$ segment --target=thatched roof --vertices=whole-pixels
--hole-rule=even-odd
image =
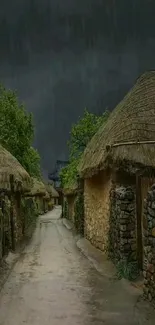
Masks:
[[[44,197],[45,200],[49,201],[50,199],[50,195],[46,190],[46,193]]]
[[[29,175],[21,165],[15,157],[0,145],[0,189],[9,191],[11,190],[10,181],[10,177],[12,174],[13,178],[14,190],[27,191],[31,188],[31,179]]]
[[[44,185],[46,186],[46,189],[49,194],[52,198],[58,198],[59,196],[58,192],[56,190],[53,185],[49,184]]]
[[[78,186],[77,182],[73,182],[73,183],[69,185],[69,186],[64,188],[63,190],[63,194],[66,196],[68,196],[76,194],[77,190],[78,190]]]
[[[45,196],[47,192],[44,184],[42,181],[35,178],[32,178],[32,186],[31,190],[28,194],[31,196]]]
[[[142,75],[137,81],[135,85],[118,105],[111,114],[106,124],[102,126],[92,139],[85,150],[79,166],[79,173],[81,177],[89,177],[108,166],[110,161],[112,165],[114,164],[121,164],[136,165],[155,168],[155,72],[149,72]]]

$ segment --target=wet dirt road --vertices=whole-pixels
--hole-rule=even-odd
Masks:
[[[137,297],[129,294],[126,290],[120,287],[119,281],[111,280],[102,276],[94,269],[90,263],[77,249],[73,235],[63,226],[62,221],[59,217],[61,212],[58,207],[54,211],[40,218],[33,239],[22,255],[20,259],[14,268],[0,295],[0,325],[20,325],[24,324],[31,325],[79,325],[88,325],[92,324],[96,325],[103,324],[109,325],[122,324],[132,325],[143,324],[154,324],[145,317],[141,320],[141,311],[135,310],[135,305],[137,301]]]

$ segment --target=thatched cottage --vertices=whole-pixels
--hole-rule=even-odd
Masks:
[[[49,211],[50,209],[51,211],[50,206],[50,195],[48,191],[46,191],[46,193],[44,197],[43,196],[44,204],[44,211],[45,213]]]
[[[83,235],[84,233],[84,204],[83,185],[83,181],[77,177],[77,180],[73,182],[67,187],[63,189],[63,217],[68,219],[73,223],[75,228],[77,232]]]
[[[155,258],[155,253],[151,252],[150,262],[148,262],[146,254],[147,248],[151,249],[148,243],[148,237],[145,242],[146,237],[150,234],[151,245],[155,245],[155,231],[149,232],[149,227],[153,227],[152,218],[154,218],[154,212],[153,208],[147,218],[144,218],[145,210],[145,206],[144,202],[147,197],[147,193],[151,186],[155,181],[155,72],[149,72],[144,74],[139,78],[134,86],[114,110],[105,125],[99,129],[88,145],[83,155],[79,168],[80,177],[84,179],[84,198],[85,220],[85,236],[97,247],[104,251],[109,251],[112,256],[116,259],[137,260],[140,268],[143,269],[145,263],[145,269],[149,268]],[[155,269],[152,265],[152,273]]]
[[[76,182],[75,182],[68,187],[63,189],[64,201],[63,207],[64,213],[63,212],[64,216],[65,217],[71,221],[75,224],[75,207],[77,194],[78,186]]]
[[[58,205],[59,203],[59,194],[55,188],[53,187],[55,186],[50,185],[51,187],[51,201],[53,205]]]
[[[45,205],[44,203],[46,199],[47,193],[47,191],[45,185],[42,181],[35,178],[32,178],[32,185],[31,189],[27,195],[27,196],[32,197],[33,197],[36,205],[37,211],[38,209],[38,214],[44,214],[45,210]]]
[[[57,192],[52,184],[45,184],[46,189],[49,196],[48,206],[48,210],[53,210],[51,209],[55,206],[53,205],[58,205],[58,200],[59,196],[58,192]]]
[[[31,184],[31,180],[29,175],[20,164],[15,157],[14,157],[6,150],[0,145],[0,209],[1,207],[0,216],[1,220],[0,221],[1,226],[0,229],[1,234],[0,235],[1,242],[0,245],[1,246],[0,251],[0,258],[5,254],[6,254],[9,249],[14,249],[19,244],[22,239],[23,235],[22,230],[23,224],[22,226],[21,205],[21,198],[24,193],[30,190]]]

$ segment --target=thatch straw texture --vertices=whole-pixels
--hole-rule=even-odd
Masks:
[[[12,175],[13,175],[14,185],[14,191],[21,191],[26,192],[24,191],[29,191],[31,187],[31,179],[29,175],[14,156],[5,149],[0,145],[0,189],[9,191],[11,190],[10,177]]]
[[[58,198],[59,196],[58,192],[56,190],[53,185],[49,184],[44,185],[46,186],[46,189],[50,196],[50,197],[54,198]]]
[[[52,189],[52,198],[58,198],[59,196],[59,195],[55,188],[53,186]]]
[[[47,192],[46,189],[46,188],[43,182],[35,178],[32,178],[32,186],[31,190],[28,194],[31,196],[45,196]]]
[[[47,191],[44,197],[45,200],[48,201],[50,200],[50,195]]]
[[[66,196],[68,196],[76,194],[77,190],[78,190],[78,186],[77,182],[72,182],[74,183],[70,184],[71,185],[63,189],[63,194]]]
[[[102,126],[92,139],[85,150],[79,166],[79,173],[81,177],[89,177],[108,166],[109,162],[114,163],[119,165],[121,163],[132,165],[136,164],[140,166],[151,167],[155,168],[155,72],[149,72],[142,75],[137,81],[135,85],[125,97],[118,105],[111,114],[106,124]],[[152,144],[148,142],[152,140]]]

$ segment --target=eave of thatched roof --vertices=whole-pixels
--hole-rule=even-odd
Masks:
[[[58,198],[59,196],[59,194],[53,186],[52,188],[52,198]]]
[[[14,187],[14,191],[20,191],[25,192],[30,190],[31,186],[31,179],[29,175],[26,171],[14,156],[0,145],[0,189],[2,190],[11,191],[10,176],[12,177]]]
[[[35,178],[32,178],[32,185],[31,189],[28,194],[30,196],[45,196],[47,192],[44,184],[42,181]]]
[[[73,183],[69,185],[64,188],[63,189],[63,194],[66,196],[70,196],[76,194],[77,190],[78,190],[78,186],[77,182],[73,182]]]
[[[59,194],[56,190],[53,185],[49,184],[46,184],[45,186],[47,191],[52,198],[58,198],[59,196]]]
[[[135,164],[145,167],[155,168],[155,72],[149,72],[142,75],[137,81],[135,85],[118,105],[111,114],[106,124],[102,126],[94,136],[86,148],[79,165],[78,169],[81,177],[90,177],[110,164],[120,164],[124,161],[130,165]]]
[[[50,199],[50,195],[46,190],[46,193],[44,197],[45,200],[49,201]]]

